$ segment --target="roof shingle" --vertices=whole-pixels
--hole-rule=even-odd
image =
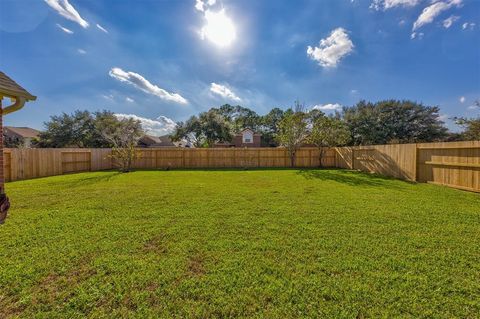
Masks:
[[[32,95],[22,87],[4,73],[0,71],[0,95],[1,95],[13,98],[18,97],[22,97],[26,99],[27,100],[34,100],[37,98],[36,97]]]
[[[26,127],[19,127],[5,126],[4,128],[4,132],[7,136],[9,134],[9,130],[15,134],[20,136],[24,138],[33,138],[38,136],[40,132],[40,131],[37,130],[32,128]]]

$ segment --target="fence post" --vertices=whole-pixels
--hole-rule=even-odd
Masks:
[[[89,171],[92,171],[92,156],[91,149],[89,153],[88,152],[89,160]]]
[[[414,161],[415,165],[414,176],[414,181],[417,182],[418,180],[418,173],[419,167],[418,156],[419,148],[418,150],[418,145],[416,142],[415,146]]]
[[[351,169],[354,170],[355,168],[355,164],[354,166],[355,160],[355,150],[352,146],[352,150],[351,163]]]
[[[338,149],[336,148],[332,149],[334,150],[334,167],[337,168],[338,168]]]
[[[185,150],[186,149],[182,148],[182,168],[185,168]]]

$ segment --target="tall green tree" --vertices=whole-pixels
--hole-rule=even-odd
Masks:
[[[140,122],[130,118],[118,119],[114,121],[110,118],[106,117],[101,119],[103,123],[100,129],[100,133],[104,138],[104,139],[110,143],[112,150],[111,158],[113,159],[113,163],[118,167],[121,172],[130,172],[133,162],[138,156],[136,149],[139,139],[145,134],[141,128]]]
[[[23,148],[25,145],[25,139],[22,137],[11,138],[7,136],[4,133],[3,138],[3,143],[5,148]]]
[[[197,117],[193,116],[185,122],[179,122],[174,132],[171,136],[172,140],[175,141],[185,140],[187,141],[196,147],[213,147],[215,143],[229,142],[233,139],[231,123],[223,116],[215,110],[213,109],[202,113]]]
[[[39,134],[38,138],[35,142],[36,146],[41,147],[59,148],[66,147],[90,147],[94,148],[101,147],[113,147],[112,142],[104,137],[103,131],[116,128],[124,123],[111,112],[107,111],[100,111],[92,113],[88,111],[82,111],[78,110],[71,114],[64,113],[58,116],[52,116],[49,122],[45,122],[45,130]],[[141,123],[136,122],[135,128],[140,132],[142,131]]]
[[[59,116],[55,115],[51,117],[50,121],[44,123],[46,129],[40,133],[37,140],[37,145],[40,147],[60,148],[65,147],[90,147],[92,143],[92,135],[95,128],[93,115],[90,112],[77,110],[72,114],[63,113]]]
[[[329,117],[316,113],[312,119],[310,131],[307,140],[310,143],[316,146],[319,150],[319,166],[322,167],[322,162],[325,151],[326,148],[346,145],[350,140],[350,132],[346,124],[341,119],[333,117],[334,116]]]
[[[422,104],[406,100],[402,101],[394,100],[387,100],[373,103],[361,101],[356,105],[352,107],[347,107],[343,109],[342,116],[351,133],[352,144],[357,145],[399,143],[430,142],[442,140],[447,134],[447,130],[443,123],[440,119],[438,107],[425,106]]]
[[[295,162],[297,150],[299,149],[306,140],[308,136],[307,119],[307,115],[301,108],[297,106],[296,111],[292,112],[288,112],[278,124],[278,132],[276,136],[279,144],[287,149],[290,159],[291,168],[295,166]]]
[[[244,129],[249,128],[257,132],[261,124],[261,117],[254,111],[248,108],[240,106],[241,105],[233,106],[228,104],[224,104],[219,108],[212,108],[210,111],[217,113],[230,123],[232,128],[235,133],[242,131]]]
[[[261,117],[261,125],[259,130],[262,135],[262,141],[263,145],[270,146],[278,146],[278,142],[275,136],[278,134],[279,126],[280,121],[283,119],[285,113],[282,109],[278,108],[273,108],[270,112]]]

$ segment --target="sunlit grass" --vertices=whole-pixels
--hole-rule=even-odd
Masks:
[[[339,170],[219,170],[215,171],[141,171],[125,174],[102,172],[60,176],[6,184],[12,207],[7,223],[0,227],[0,316],[81,318],[86,317],[193,317],[338,318],[387,317],[476,318],[480,312],[480,195],[431,185],[410,183]]]

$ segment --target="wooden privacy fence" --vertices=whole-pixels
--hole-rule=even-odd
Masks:
[[[282,148],[228,148],[206,149],[171,148],[145,148],[137,150],[139,157],[134,163],[133,167],[139,169],[172,168],[242,168],[290,167],[290,159],[286,150]],[[111,158],[112,149],[81,149],[70,148],[68,149],[4,149],[4,169],[6,181],[13,181],[38,177],[43,177],[76,172],[106,170],[116,168]],[[298,150],[295,163],[297,167],[319,167],[319,150],[315,148],[303,148]],[[336,167],[336,157],[334,148],[325,151],[322,161],[323,167]]]
[[[290,167],[290,158],[285,148],[210,148],[195,149],[181,148],[173,148],[153,149],[139,149],[140,158],[134,162],[134,168],[247,168]],[[295,167],[319,167],[319,150],[315,148],[302,148],[297,151],[295,163]],[[335,149],[328,149],[322,157],[322,165],[326,167],[336,167],[335,157]]]
[[[401,144],[349,147],[342,147],[326,150],[322,161],[323,167],[335,167],[359,170],[412,181],[425,182],[444,185],[461,189],[480,192],[480,141],[465,142]],[[134,168],[144,169],[167,168],[243,168],[290,167],[290,161],[287,151],[283,148],[228,148],[206,149],[164,148],[138,149],[140,157],[134,164]],[[4,149],[5,180],[10,181],[85,171],[95,171],[115,168],[110,156],[112,149]],[[297,153],[295,166],[306,168],[319,167],[319,151],[315,148],[301,148]]]
[[[11,181],[64,174],[74,172],[103,170],[112,168],[111,159],[107,156],[111,153],[111,149],[87,149],[70,148],[66,149],[4,149],[4,174],[6,181]]]
[[[424,143],[347,147],[337,148],[337,167],[359,170],[412,181],[424,182],[448,186],[465,190],[480,192],[480,141],[472,141],[468,142]]]

